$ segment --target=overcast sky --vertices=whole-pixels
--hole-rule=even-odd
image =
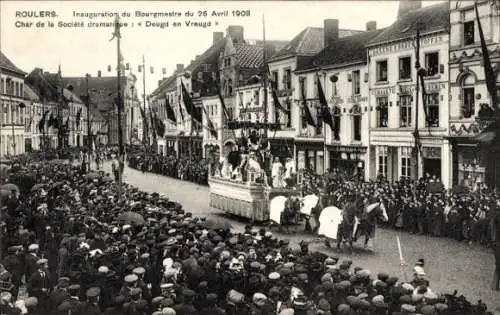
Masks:
[[[90,18],[74,17],[74,12],[83,13],[115,12],[119,13],[130,12],[130,17],[121,18],[121,22],[134,23],[133,27],[122,28],[122,51],[126,62],[130,63],[132,69],[137,75],[137,67],[145,54],[147,71],[145,92],[149,93],[157,87],[157,81],[163,77],[161,69],[166,67],[168,75],[172,73],[177,63],[187,64],[211,45],[213,32],[225,32],[228,25],[240,25],[244,27],[244,35],[246,39],[262,39],[262,15],[265,14],[266,28],[266,38],[276,40],[290,40],[307,26],[322,27],[324,18],[337,18],[340,22],[340,28],[364,30],[367,21],[376,20],[378,28],[389,26],[396,18],[399,1],[317,1],[302,2],[296,1],[235,2],[223,1],[218,2],[144,1],[9,1],[1,0],[0,5],[0,48],[5,55],[19,67],[28,73],[35,67],[40,67],[47,71],[55,72],[61,63],[63,76],[82,76],[86,73],[91,73],[94,77],[100,69],[104,76],[116,74],[107,72],[108,65],[116,66],[116,42],[110,42],[112,28],[87,28],[87,22],[113,22],[113,18]],[[181,12],[183,17],[167,18],[135,17],[136,10],[144,12]],[[15,17],[21,11],[55,11],[58,17],[28,18]],[[199,11],[205,11],[211,16],[213,10],[220,11],[229,10],[229,17],[198,17]],[[163,28],[144,27],[145,21],[162,22],[170,21],[169,27]],[[186,21],[211,22],[211,26],[204,28],[185,26]],[[58,27],[58,21],[71,22],[83,22],[86,27]],[[250,17],[232,17],[232,10],[241,10],[250,12]],[[32,27],[16,27],[16,22],[33,22]],[[192,11],[195,15],[191,19],[184,16],[186,11]],[[45,28],[36,28],[36,22],[45,22]],[[172,27],[174,21],[182,23],[182,27]],[[142,91],[142,73],[137,87]],[[53,22],[56,26],[52,28],[47,27],[47,21]],[[425,1],[423,6],[432,5],[435,1]],[[154,75],[149,72],[149,66],[155,67]]]

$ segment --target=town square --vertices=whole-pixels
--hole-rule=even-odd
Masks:
[[[19,314],[55,315],[120,314],[129,315],[222,314],[245,315],[426,314],[467,315],[500,314],[500,8],[499,0],[400,1],[276,1],[258,2],[106,1],[0,2],[0,315]]]

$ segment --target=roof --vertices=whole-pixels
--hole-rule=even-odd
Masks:
[[[28,99],[32,101],[40,101],[40,97],[38,95],[34,90],[29,84],[25,84],[24,87],[23,92],[24,90],[24,98]]]
[[[377,36],[385,30],[383,29],[365,32],[337,39],[332,45],[325,48],[313,57],[305,60],[297,66],[297,70],[306,70],[329,65],[333,65],[346,64],[358,62],[366,62],[367,56],[365,46],[371,39]]]
[[[305,55],[312,55],[317,53],[324,48],[324,29],[317,27],[308,27],[303,30],[296,36],[284,47],[272,56],[271,60],[281,58],[286,56]],[[339,29],[339,38],[353,35],[365,32],[363,31],[355,30]]]
[[[186,67],[185,71],[190,71],[194,74],[198,68],[204,64],[217,64],[220,52],[224,49],[225,45],[225,38],[213,44],[204,52],[200,56],[194,60]]]
[[[10,60],[0,51],[0,68],[6,69],[24,76],[25,74],[26,76],[26,72],[25,72],[19,68]]]
[[[238,44],[234,44],[238,60],[238,65],[242,68],[258,68],[262,66],[263,62],[263,52],[264,50],[262,45]]]
[[[162,92],[163,92],[169,89],[170,84],[171,85],[175,88],[177,87],[173,84],[171,84],[176,82],[176,76],[175,74],[171,76],[166,78],[167,79],[162,80],[158,87],[151,93],[151,96],[159,96],[161,97]]]
[[[91,102],[98,105],[98,109],[102,111],[112,110],[113,106],[113,100],[116,96],[117,88],[117,77],[89,77],[88,85]],[[63,81],[65,85],[72,85],[74,94],[81,96],[86,95],[86,77],[63,77]],[[122,87],[125,88],[127,81],[127,76],[121,77],[122,83]]]
[[[367,46],[373,46],[397,40],[399,40],[415,36],[418,27],[422,35],[445,29],[449,29],[450,18],[449,15],[449,2],[444,2],[410,11],[404,15],[390,26],[383,32],[369,42]]]
[[[25,79],[25,84],[30,87],[30,92],[36,95],[37,99],[41,99],[40,95],[45,94],[45,98],[47,101],[51,101],[55,102],[59,101],[59,95],[61,83],[60,81],[59,74],[55,74],[46,72],[39,68],[35,68],[32,72],[27,75]],[[69,102],[83,103],[81,99],[79,98],[80,94],[71,91],[64,87],[63,91],[64,99]],[[67,85],[68,84],[63,77],[63,84]]]

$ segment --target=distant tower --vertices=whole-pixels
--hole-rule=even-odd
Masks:
[[[422,1],[420,0],[400,0],[399,3],[398,14],[397,18],[398,20],[404,15],[410,11],[421,8],[422,6]]]

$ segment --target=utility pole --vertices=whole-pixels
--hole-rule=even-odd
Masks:
[[[86,78],[86,99],[87,119],[87,138],[88,154],[89,160],[88,158],[89,167],[89,171],[91,163],[90,159],[92,152],[92,136],[91,131],[90,110],[90,106],[89,85],[89,80],[90,74],[87,73],[85,76]]]
[[[264,69],[263,78],[263,93],[264,91],[263,99],[264,121],[264,136],[267,142],[268,140],[268,86],[268,82],[266,58],[266,48],[265,25],[265,19],[263,14],[262,18],[263,28],[263,65]]]
[[[416,60],[415,64],[416,74],[416,82],[415,105],[415,117],[414,138],[415,143],[414,144],[414,150],[415,160],[414,167],[415,177],[418,181],[419,165],[419,160],[420,140],[418,128],[419,116],[419,79],[420,59],[420,31],[417,27],[416,42]]]
[[[63,92],[64,92],[61,68],[61,65],[59,65],[59,72],[58,70],[60,85],[59,98],[57,116],[57,124],[58,148],[60,149],[64,147],[63,138],[63,131],[64,133],[63,126],[63,99],[64,97]]]
[[[143,132],[144,149],[146,153],[146,151],[149,146],[149,132],[147,124],[147,120],[146,101],[145,80],[146,73],[145,62],[145,58],[143,54],[142,59],[143,80],[143,107],[145,118]]]
[[[120,40],[121,39],[119,17],[117,16],[115,20],[115,30],[113,34],[113,38],[116,38],[117,42],[117,95],[116,102],[118,113],[118,132],[119,150],[119,154],[118,161],[119,159],[118,182],[118,187],[119,201],[122,197],[122,176],[124,168],[124,147],[123,143],[122,120],[122,113],[123,101],[121,87],[121,63]]]

